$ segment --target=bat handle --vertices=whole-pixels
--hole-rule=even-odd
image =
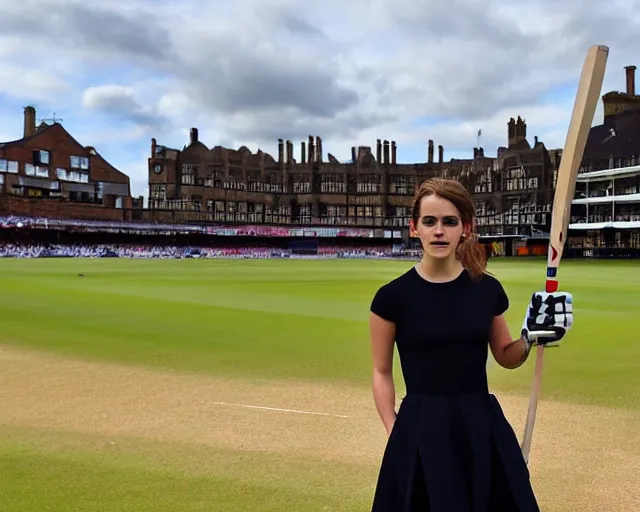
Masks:
[[[544,345],[537,345],[537,354],[533,382],[531,390],[529,405],[522,444],[522,453],[526,464],[528,464],[532,438],[533,430],[535,422],[538,402],[540,393],[542,377]]]
[[[546,278],[545,289],[547,293],[553,293],[558,290],[557,271],[557,266],[552,266],[548,264],[547,269],[547,274]]]

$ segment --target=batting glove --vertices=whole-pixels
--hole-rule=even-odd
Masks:
[[[564,292],[549,293],[540,291],[533,294],[526,313],[522,327],[521,335],[529,347],[534,344],[550,347],[557,346],[568,330],[572,327],[573,321],[572,294]]]

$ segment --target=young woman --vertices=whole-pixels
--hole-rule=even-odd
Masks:
[[[504,316],[509,300],[500,282],[485,271],[486,260],[473,232],[475,221],[474,201],[466,189],[456,180],[432,179],[422,184],[416,195],[412,210],[411,229],[420,239],[424,255],[419,263],[378,290],[371,304],[370,331],[373,361],[373,394],[377,410],[389,436],[381,465],[371,512],[535,512],[539,510],[517,439],[495,396],[488,391],[486,368],[489,346],[497,363],[506,368],[517,368],[526,360],[532,346],[539,342],[557,344],[573,321],[571,294],[535,292],[528,307],[520,338],[513,340]],[[395,409],[395,389],[392,372],[394,344],[398,350],[407,393],[397,413]],[[556,331],[554,336],[543,338],[543,331]]]

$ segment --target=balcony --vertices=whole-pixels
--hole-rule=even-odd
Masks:
[[[578,222],[569,224],[569,230],[592,230],[613,229],[624,230],[633,229],[640,229],[640,221],[607,221],[603,222]]]
[[[593,196],[575,199],[572,202],[572,204],[595,204],[614,203],[640,202],[640,193],[632,193],[634,194],[612,195],[595,195]]]
[[[572,210],[571,221],[569,225],[569,230],[601,230],[605,229],[632,230],[640,228],[640,165],[589,172],[578,175],[576,186],[576,193],[572,202]]]
[[[577,182],[590,182],[633,177],[640,176],[640,164],[632,166],[608,169],[579,173],[577,176]]]

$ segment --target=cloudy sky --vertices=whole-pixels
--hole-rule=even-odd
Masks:
[[[277,138],[294,140],[295,157],[299,157],[299,142],[314,134],[323,137],[323,149],[346,161],[353,145],[375,146],[377,138],[397,141],[399,162],[425,162],[428,138],[445,147],[445,159],[470,157],[480,128],[486,155],[495,155],[497,147],[506,143],[508,117],[522,115],[527,121],[530,141],[536,135],[550,147],[562,147],[579,73],[588,46],[603,43],[611,48],[604,90],[625,90],[624,65],[640,65],[640,0],[594,0],[589,4],[575,0],[395,0],[196,0],[86,0],[0,0],[0,141],[22,136],[22,106],[35,105],[38,118],[62,117],[64,126],[84,145],[94,145],[110,162],[131,176],[134,195],[146,195],[147,164],[152,136],[161,144],[181,148],[188,140],[189,127],[196,126],[205,145],[260,148],[277,156]],[[597,109],[596,123],[602,119],[602,108]]]

